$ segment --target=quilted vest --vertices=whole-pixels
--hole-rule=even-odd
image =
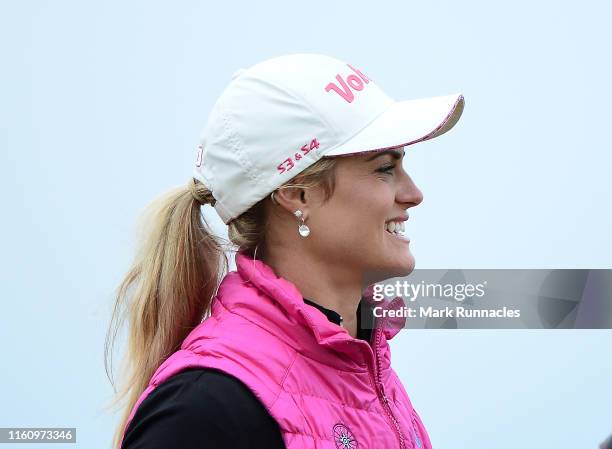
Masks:
[[[302,294],[293,283],[276,275],[268,265],[239,252],[235,255],[237,270],[226,273],[211,304],[211,314],[190,332],[179,349],[167,358],[155,372],[131,411],[124,432],[142,401],[160,384],[180,371],[193,367],[215,368],[238,378],[252,391],[278,423],[287,449],[408,449],[432,449],[429,437],[402,384],[391,365],[389,340],[403,328],[406,319],[375,318],[370,342],[354,338],[342,327],[332,322],[317,308],[304,303]],[[400,297],[392,301],[375,302],[365,294],[361,304],[396,310],[404,305]]]

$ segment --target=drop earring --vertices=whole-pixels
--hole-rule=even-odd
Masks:
[[[302,237],[306,237],[310,234],[310,230],[308,226],[306,225],[305,225],[302,211],[298,209],[294,213],[294,214],[297,218],[301,219],[301,223],[298,228],[298,232]]]

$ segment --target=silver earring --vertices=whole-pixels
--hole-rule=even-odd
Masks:
[[[294,214],[297,218],[301,219],[301,223],[299,227],[298,228],[298,232],[302,237],[306,237],[310,234],[310,230],[308,226],[304,224],[304,220],[302,211],[298,209],[294,213]]]
[[[273,191],[270,196],[273,203],[276,204],[277,204],[276,199],[275,201],[274,194],[275,192]]]

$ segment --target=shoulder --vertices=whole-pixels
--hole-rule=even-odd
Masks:
[[[218,370],[205,368],[197,368],[182,371],[168,378],[154,389],[139,406],[126,432],[122,449],[180,447],[185,449],[214,447],[218,448],[231,447],[236,448],[259,447],[284,448],[279,426],[263,405],[243,383],[235,377]]]

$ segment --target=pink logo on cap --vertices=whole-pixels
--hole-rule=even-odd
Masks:
[[[286,159],[277,166],[279,173],[283,173],[292,169],[295,165],[294,161],[300,161],[304,155],[308,154],[312,149],[318,149],[320,145],[316,137],[311,140],[310,144],[304,144],[301,148],[301,153],[294,153],[292,158],[291,156]]]
[[[354,95],[353,90],[358,91],[363,90],[365,84],[369,83],[370,79],[364,75],[361,71],[348,64],[347,65],[358,75],[351,74],[346,77],[346,81],[342,78],[340,74],[336,74],[336,79],[341,87],[331,82],[324,88],[326,92],[334,91],[340,95],[344,100],[350,103],[354,100]]]

